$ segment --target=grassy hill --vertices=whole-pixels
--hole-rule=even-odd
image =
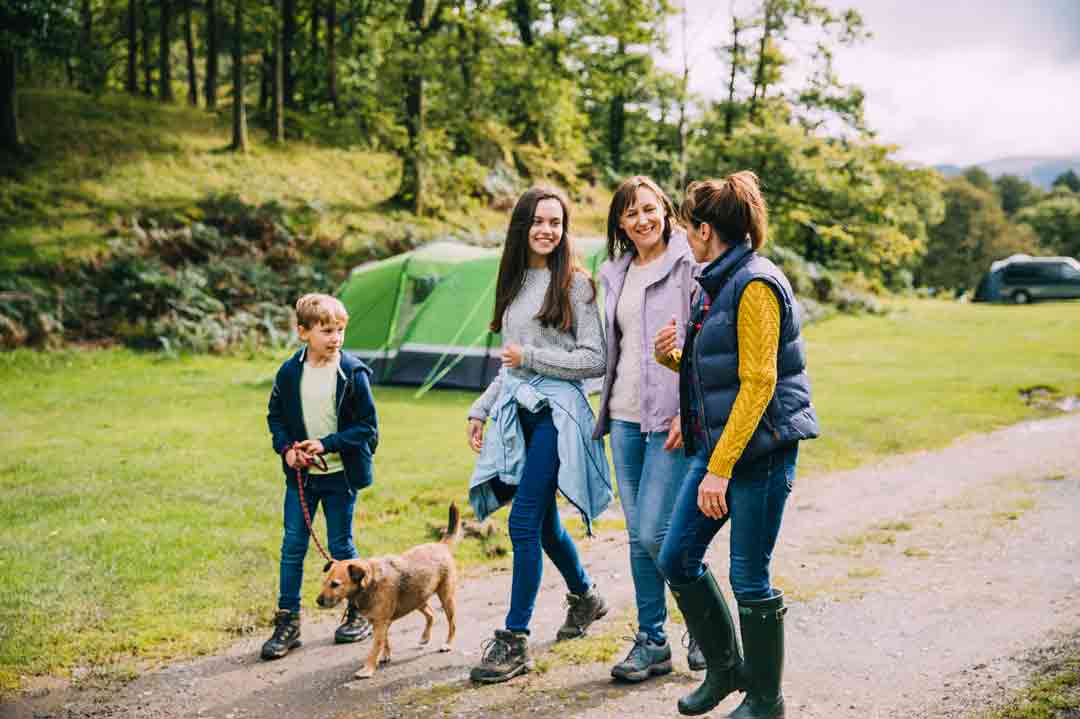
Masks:
[[[436,236],[447,233],[481,235],[505,230],[507,211],[490,209],[478,201],[461,202],[438,218],[421,218],[383,205],[397,188],[400,163],[394,154],[372,150],[349,127],[305,127],[308,138],[275,148],[260,128],[251,126],[252,151],[242,156],[227,150],[230,139],[229,117],[195,109],[112,93],[96,98],[72,91],[26,89],[19,97],[23,135],[34,151],[30,163],[0,160],[0,270],[15,270],[26,262],[40,263],[89,254],[102,247],[124,218],[135,214],[182,222],[201,219],[198,203],[211,195],[231,194],[252,205],[275,201],[294,213],[306,231],[341,241],[344,252],[360,251],[368,244],[409,236]],[[598,192],[577,209],[575,231],[601,232],[606,195]]]

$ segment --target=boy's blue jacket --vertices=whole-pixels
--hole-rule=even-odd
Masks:
[[[368,377],[372,370],[361,361],[341,352],[339,361],[336,391],[338,432],[319,438],[327,452],[340,453],[348,485],[355,491],[369,486],[373,480],[372,459],[378,443],[378,422]],[[293,442],[307,440],[300,397],[300,384],[307,348],[304,347],[282,365],[276,375],[269,401],[267,421],[271,434],[274,451],[281,457],[282,467],[288,481],[295,481],[295,471],[285,464],[283,453]]]

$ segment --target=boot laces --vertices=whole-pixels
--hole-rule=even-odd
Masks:
[[[643,654],[646,650],[647,637],[641,638],[628,636],[623,638],[634,643],[623,662],[625,663],[634,663],[635,658]],[[647,656],[641,656],[642,662],[647,663]]]
[[[482,664],[491,665],[497,665],[505,662],[509,657],[511,653],[511,648],[509,642],[499,637],[493,637],[484,641],[481,646]]]
[[[275,628],[272,637],[272,641],[280,642],[284,640],[286,636],[289,632],[291,627],[291,616],[283,612],[275,616]]]

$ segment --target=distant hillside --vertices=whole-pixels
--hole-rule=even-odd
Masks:
[[[994,178],[1006,174],[1018,175],[1045,189],[1049,189],[1056,178],[1070,169],[1080,172],[1080,157],[1009,157],[976,164]],[[934,166],[938,171],[947,176],[960,175],[968,166],[944,164]]]

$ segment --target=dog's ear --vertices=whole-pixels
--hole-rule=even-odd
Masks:
[[[364,576],[360,582],[361,589],[365,590],[369,590],[378,579],[378,574],[376,566],[374,563],[368,563],[367,570]]]
[[[364,567],[358,564],[350,563],[348,566],[348,573],[351,581],[363,585],[362,583],[366,575]]]
[[[324,566],[323,568],[323,572],[325,573],[329,571],[333,564],[333,561],[327,561]]]

